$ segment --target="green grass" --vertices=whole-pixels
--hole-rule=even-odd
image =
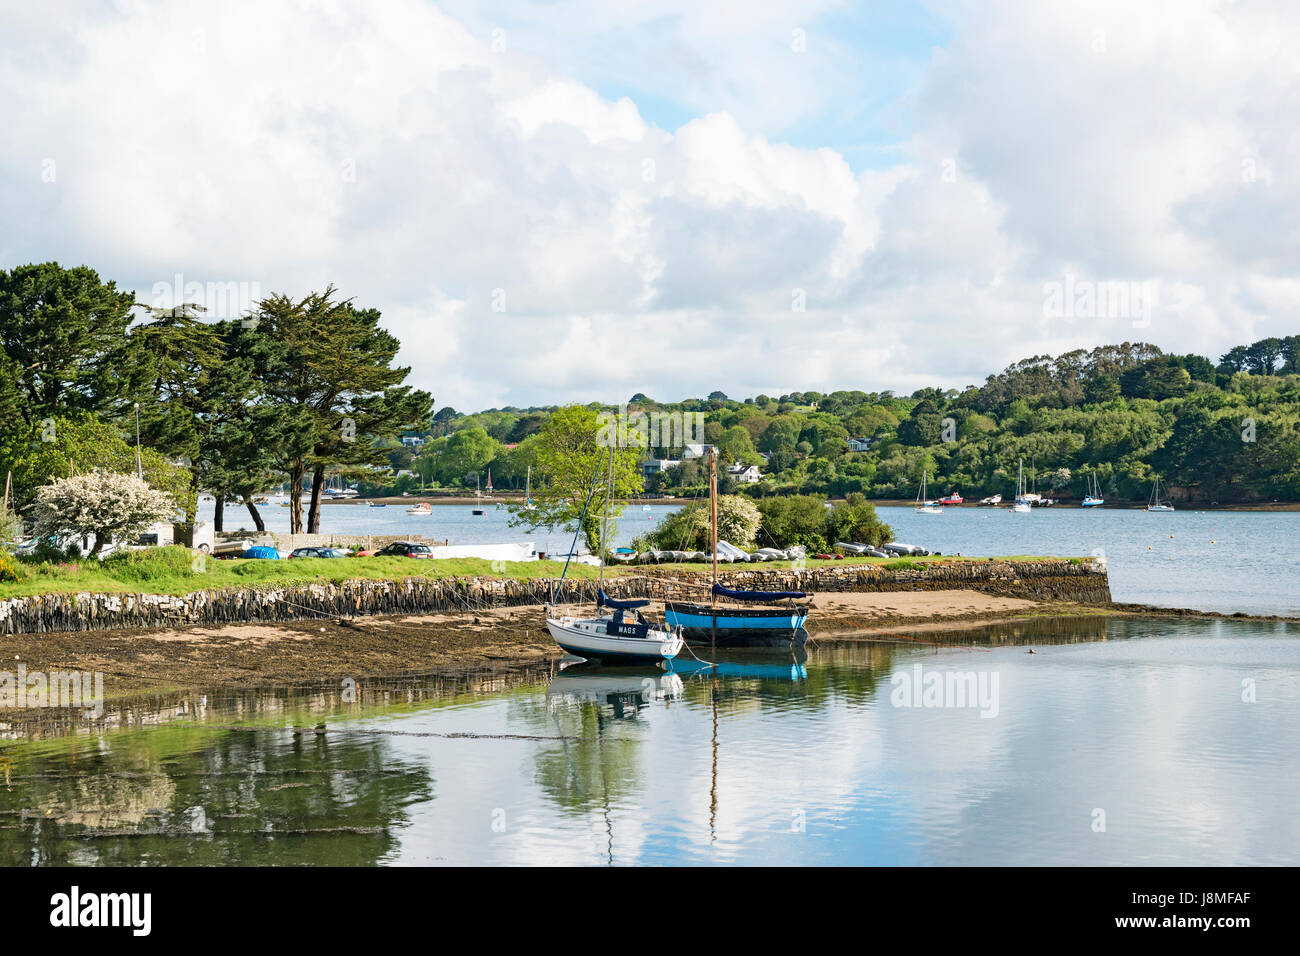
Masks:
[[[113,556],[104,561],[86,560],[56,564],[19,564],[26,577],[20,581],[0,582],[0,599],[46,594],[87,592],[117,594],[146,593],[178,596],[202,590],[288,586],[341,582],[354,579],[391,580],[410,578],[493,577],[520,580],[558,577],[564,568],[562,561],[500,562],[470,558],[428,560],[391,557],[277,560],[195,560],[193,553],[182,547],[165,547]],[[840,561],[809,559],[803,566],[812,568],[853,564],[882,565],[887,568],[915,568],[934,562],[984,561],[988,558],[932,556],[915,558],[891,559],[851,557]],[[752,565],[719,565],[722,571],[790,568],[794,562],[778,561]],[[648,567],[684,573],[704,573],[709,564],[655,564]],[[569,577],[587,579],[597,577],[598,569],[576,562],[569,567]],[[611,576],[641,574],[641,566],[620,566],[606,570]],[[1018,555],[997,560],[1056,560],[1076,562],[1080,560]]]
[[[174,547],[137,552],[103,561],[87,560],[57,564],[20,565],[27,574],[23,581],[0,583],[0,599],[55,593],[141,593],[180,595],[210,589],[289,586],[362,579],[391,580],[406,578],[441,579],[470,576],[526,579],[556,577],[563,571],[563,561],[495,562],[484,559],[463,558],[434,560],[393,557],[273,560],[216,560],[209,558],[197,563],[189,549]],[[571,564],[569,577],[594,578],[598,569],[585,565]]]

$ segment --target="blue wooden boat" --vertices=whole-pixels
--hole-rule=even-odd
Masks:
[[[678,627],[688,643],[702,643],[725,647],[787,646],[791,643],[802,644],[807,636],[803,628],[810,610],[809,605],[794,603],[809,596],[803,592],[736,590],[723,587],[717,583],[717,490],[716,451],[710,450],[710,519],[713,550],[712,599],[709,603],[665,602],[665,623],[670,627]]]
[[[714,584],[712,594],[728,604],[668,602],[665,607],[665,621],[669,626],[680,627],[688,643],[716,644],[721,647],[757,646],[785,646],[791,643],[801,644],[807,636],[803,629],[809,613],[809,606],[793,603],[808,596],[803,592],[736,591]],[[744,602],[762,602],[761,606],[745,606]]]

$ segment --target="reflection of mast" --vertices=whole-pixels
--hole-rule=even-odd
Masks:
[[[710,845],[716,843],[716,820],[718,804],[717,795],[718,747],[718,717],[717,698],[718,694],[717,679],[715,675],[710,688],[712,707],[712,772],[710,796]]]
[[[598,762],[601,772],[601,778],[603,794],[603,814],[605,819],[607,835],[607,860],[609,865],[613,866],[613,846],[612,819],[610,813],[608,780],[603,751],[604,722],[600,707],[596,705]]]

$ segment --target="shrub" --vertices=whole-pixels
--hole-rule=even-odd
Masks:
[[[861,493],[850,493],[844,502],[838,504],[826,515],[826,537],[831,542],[842,541],[863,543],[876,546],[889,542],[893,537],[892,529],[878,518],[874,507]]]
[[[708,551],[710,547],[710,524],[709,503],[697,501],[668,516],[653,533],[653,539],[658,548]],[[760,509],[748,498],[735,495],[724,495],[718,497],[718,538],[746,550],[753,547],[761,519]]]
[[[125,581],[157,580],[178,575],[185,576],[193,574],[193,553],[184,546],[173,545],[136,551],[125,550],[113,553],[103,560],[103,567],[115,578]]]
[[[785,497],[761,499],[758,504],[762,519],[759,539],[763,545],[781,548],[788,548],[794,545],[802,545],[812,551],[824,551],[827,515],[824,498],[805,494]]]
[[[95,471],[56,480],[38,490],[34,513],[37,535],[42,537],[93,536],[95,541],[89,555],[96,556],[104,546],[116,538],[131,538],[153,525],[170,518],[176,507],[171,496],[150,488],[146,482],[135,475]]]
[[[0,550],[0,582],[19,582],[27,578],[27,572],[12,555]]]

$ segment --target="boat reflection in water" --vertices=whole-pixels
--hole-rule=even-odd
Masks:
[[[629,669],[621,669],[617,675],[595,669],[585,671],[579,667],[567,668],[551,680],[546,692],[548,708],[553,709],[562,705],[585,704],[592,703],[613,708],[616,717],[635,716],[642,705],[658,701],[672,702],[682,700],[685,686],[680,675],[647,668],[641,673],[628,673]]]
[[[672,702],[683,700],[685,687],[683,679],[704,678],[754,679],[797,682],[807,679],[807,652],[801,645],[784,654],[745,653],[729,660],[710,661],[678,658],[665,663],[664,669],[647,667],[610,670],[572,657],[561,664],[561,672],[551,680],[547,690],[548,703],[563,700],[576,703],[589,702],[622,706],[660,701]]]

